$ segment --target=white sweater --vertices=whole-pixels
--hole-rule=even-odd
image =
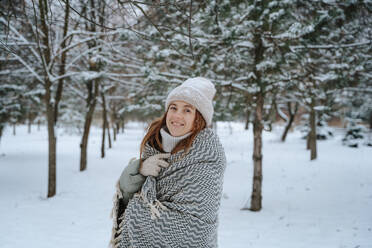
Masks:
[[[178,136],[178,137],[173,136],[167,131],[166,127],[163,127],[160,131],[160,132],[162,139],[163,150],[166,152],[171,152],[178,143],[182,140],[186,138],[190,135],[191,135],[191,132],[188,133],[182,136]]]

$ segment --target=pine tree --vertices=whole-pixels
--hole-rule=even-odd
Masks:
[[[355,3],[351,1],[341,2],[330,2],[298,1],[297,11],[295,13],[297,18],[301,23],[310,24],[311,29],[309,33],[298,40],[297,45],[293,44],[291,48],[294,52],[289,56],[290,65],[289,70],[291,74],[291,79],[295,81],[296,89],[292,96],[306,107],[309,113],[308,119],[310,130],[307,136],[308,140],[308,147],[311,151],[311,160],[317,159],[317,147],[316,143],[317,137],[317,125],[325,121],[320,118],[327,116],[327,113],[335,113],[338,109],[334,109],[335,105],[336,97],[342,90],[358,83],[358,75],[361,69],[360,64],[360,60],[355,56],[355,51],[368,44],[362,40],[360,36],[361,32],[356,28],[361,19],[357,16],[364,13],[363,2]]]

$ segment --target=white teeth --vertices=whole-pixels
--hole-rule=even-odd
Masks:
[[[175,122],[171,122],[172,125],[177,126],[184,126],[184,124],[179,123]]]

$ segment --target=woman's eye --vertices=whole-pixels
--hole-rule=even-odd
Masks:
[[[186,109],[186,112],[190,113],[192,111],[190,109]]]

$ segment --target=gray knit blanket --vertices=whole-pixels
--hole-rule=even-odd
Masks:
[[[114,211],[114,229],[117,222],[116,232],[112,236],[121,243],[115,242],[122,248],[152,248],[156,247],[163,248],[217,247],[217,239],[218,217],[223,184],[223,177],[226,165],[225,153],[217,136],[212,129],[206,128],[197,135],[187,155],[182,151],[172,155],[168,160],[170,166],[162,170],[156,178],[151,176],[147,177],[140,192],[135,194],[128,204],[123,212],[119,210],[119,204],[115,204]],[[146,144],[143,154],[144,159],[160,152]],[[117,194],[116,199],[121,198]]]

